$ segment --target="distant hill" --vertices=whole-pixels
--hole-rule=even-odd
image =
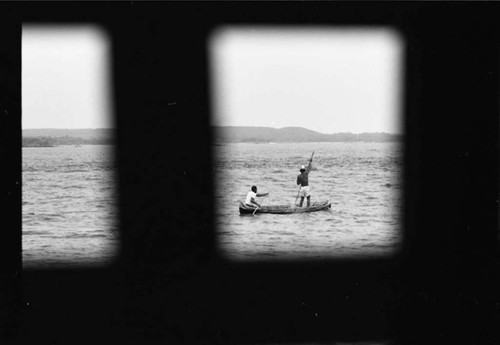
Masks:
[[[364,142],[392,142],[402,140],[402,135],[383,133],[361,133],[357,134],[351,133],[345,133],[325,134],[300,127],[287,127],[283,128],[259,127],[233,126],[213,126],[215,136],[214,137],[216,143],[225,143],[248,142],[262,143],[273,142],[353,142],[357,141]]]
[[[25,147],[49,147],[63,145],[92,145],[113,144],[113,129],[22,129],[22,145]]]

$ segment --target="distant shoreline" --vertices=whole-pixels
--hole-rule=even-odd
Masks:
[[[211,129],[213,141],[212,145],[218,145],[232,143],[256,143],[260,144],[279,143],[300,143],[313,142],[317,143],[326,142],[401,142],[404,138],[404,134],[393,134],[381,132],[367,133],[352,133],[348,132],[328,134],[324,134],[301,127],[286,127],[282,128],[262,127],[232,126],[212,126]],[[22,147],[53,147],[65,145],[115,145],[114,133],[115,129],[110,128],[82,129],[54,129],[47,128],[43,129],[22,129]]]
[[[42,129],[22,129],[22,147],[54,147],[66,145],[114,145],[114,129],[109,128],[83,129],[55,129],[46,128]]]
[[[61,137],[43,136],[38,136],[34,137],[22,137],[22,147],[51,147],[64,146],[99,145],[113,145],[114,141],[110,138],[104,137],[95,137],[89,138],[75,137],[65,136]]]
[[[22,148],[48,148],[67,147],[75,147],[94,146],[112,146],[115,144],[87,144],[73,145],[69,144],[57,145],[38,145],[34,144],[36,145],[22,145]]]
[[[402,134],[393,134],[381,132],[365,133],[353,133],[347,132],[328,134],[321,133],[300,127],[270,128],[272,127],[250,127],[212,126],[213,134],[214,144],[233,143],[272,143],[315,142],[401,142],[404,137]]]
[[[58,137],[22,137],[22,147],[48,147],[71,146],[77,146],[77,147],[85,145],[114,145],[114,143],[107,140],[88,140],[80,138],[70,137],[56,138]]]

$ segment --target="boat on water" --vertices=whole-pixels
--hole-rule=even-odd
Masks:
[[[239,207],[240,214],[255,214],[260,213],[283,214],[300,213],[313,212],[318,211],[325,210],[331,207],[331,201],[324,201],[320,202],[313,203],[308,207],[301,207],[293,205],[273,205],[263,206],[256,210],[253,207],[245,205],[243,202],[240,202]]]

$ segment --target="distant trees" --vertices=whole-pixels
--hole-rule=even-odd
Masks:
[[[25,147],[52,147],[57,146],[53,137],[23,137],[22,140],[22,146]]]
[[[92,138],[86,139],[78,137],[72,137],[65,135],[67,136],[56,137],[48,136],[26,137],[22,137],[22,147],[53,147],[63,145],[110,145],[114,142],[109,138]]]

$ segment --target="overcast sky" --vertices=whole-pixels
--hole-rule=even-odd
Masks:
[[[109,42],[105,33],[95,26],[30,26],[23,26],[22,51],[22,124],[24,129],[39,128],[108,128],[113,127],[110,108],[109,75]]]
[[[262,27],[226,27],[217,31],[212,35],[209,48],[212,65],[212,84],[213,124],[228,126],[266,126],[278,128],[290,126],[300,126],[323,133],[352,132],[377,132],[402,133],[400,115],[402,88],[402,59],[403,43],[395,31],[380,28],[370,29],[342,29],[320,28],[305,30],[290,28],[277,29]]]

